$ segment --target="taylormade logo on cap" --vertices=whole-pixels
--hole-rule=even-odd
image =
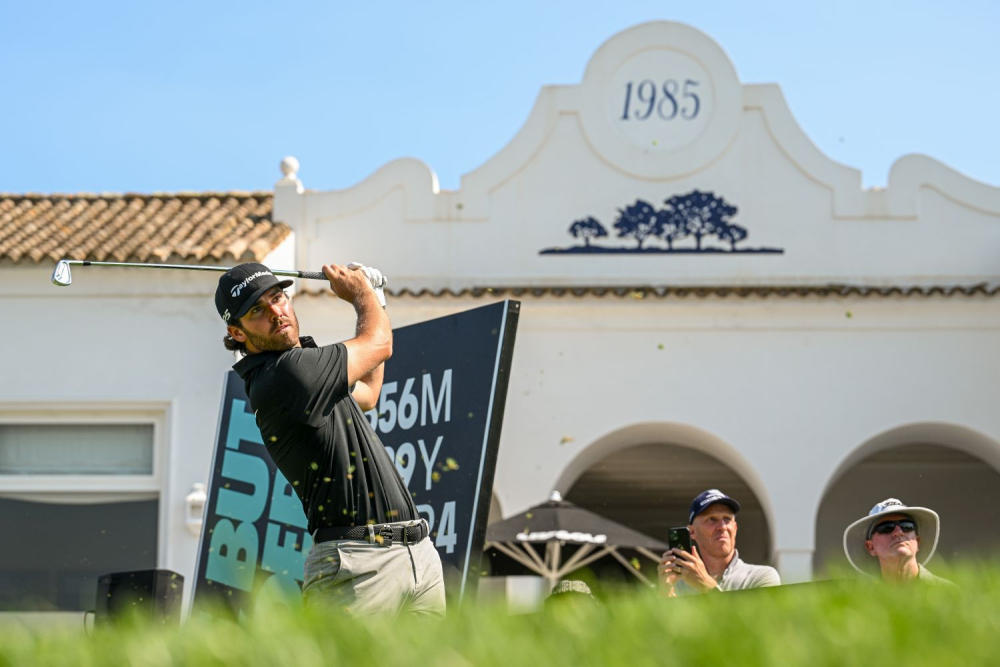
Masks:
[[[233,321],[238,321],[267,290],[277,286],[284,289],[292,285],[292,280],[279,281],[267,266],[254,262],[247,262],[231,268],[220,277],[215,296],[216,311],[227,325]]]
[[[240,283],[234,286],[231,291],[231,296],[235,298],[239,296],[243,289],[252,281],[259,277],[268,275],[273,276],[269,271],[259,271],[250,275]]]

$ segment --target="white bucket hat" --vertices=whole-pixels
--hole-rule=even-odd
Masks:
[[[864,574],[877,576],[880,571],[878,560],[870,555],[865,545],[866,540],[870,539],[871,531],[883,515],[896,514],[903,514],[912,518],[916,525],[917,535],[922,539],[917,557],[918,563],[922,565],[929,561],[935,553],[940,531],[940,521],[937,513],[927,508],[919,507],[908,507],[896,498],[888,498],[874,506],[866,516],[850,524],[844,532],[843,543],[846,556],[853,567]]]

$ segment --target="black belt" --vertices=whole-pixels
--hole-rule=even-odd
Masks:
[[[394,542],[400,542],[404,544],[415,543],[427,537],[429,531],[426,522],[420,520],[418,523],[406,526],[387,524],[367,525],[352,527],[328,527],[318,528],[313,534],[314,544],[336,540],[363,540],[389,547]]]

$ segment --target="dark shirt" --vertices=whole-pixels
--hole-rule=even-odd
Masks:
[[[292,486],[303,504],[311,532],[320,527],[341,527],[419,519],[411,497],[388,453],[349,391],[347,372],[347,348],[341,343],[317,348],[311,337],[301,337],[302,347],[280,352],[262,352],[244,357],[232,367],[245,382],[246,393],[268,452],[278,468]]]

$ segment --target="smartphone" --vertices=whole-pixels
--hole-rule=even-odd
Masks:
[[[670,549],[678,548],[686,551],[690,553],[692,551],[691,546],[691,539],[689,530],[685,527],[674,527],[669,529],[668,534],[668,545]]]

